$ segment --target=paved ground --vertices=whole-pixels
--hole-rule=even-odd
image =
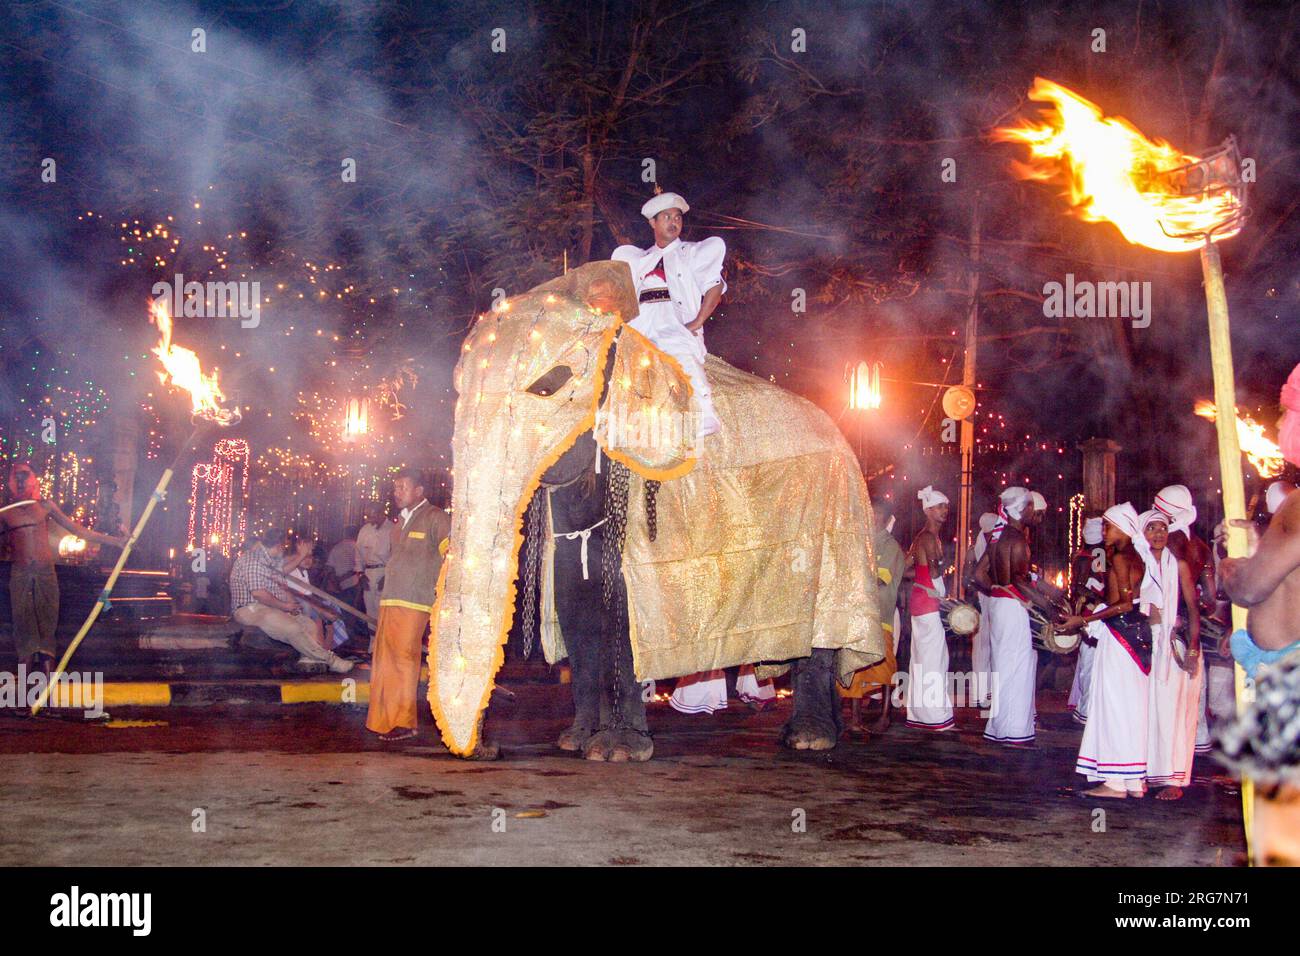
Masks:
[[[1198,783],[1180,803],[1080,800],[1072,767],[1079,736],[1052,695],[1043,701],[1038,749],[1015,752],[982,742],[976,712],[959,712],[960,734],[931,735],[897,726],[867,742],[845,742],[828,756],[790,755],[775,744],[789,702],[758,716],[738,709],[711,717],[684,717],[657,703],[650,714],[659,752],[651,763],[637,766],[588,763],[548,745],[562,726],[567,694],[561,687],[521,683],[514,701],[495,704],[488,730],[503,743],[503,760],[485,765],[452,758],[425,733],[419,744],[385,750],[367,736],[361,708],[323,705],[177,707],[113,712],[111,724],[84,724],[55,719],[0,718],[0,864],[559,864],[1236,865],[1244,858],[1238,794],[1210,763],[1198,763]]]

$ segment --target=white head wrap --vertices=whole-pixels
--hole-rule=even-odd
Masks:
[[[1005,489],[1000,495],[1000,512],[1008,518],[1017,520],[1021,519],[1028,508],[1032,500],[1030,492],[1022,487],[1015,486]]]
[[[1276,514],[1286,498],[1296,487],[1285,481],[1276,481],[1268,486],[1266,493],[1266,506],[1269,514]]]
[[[1030,491],[1033,511],[1046,511],[1047,507],[1047,503],[1043,495],[1036,491]]]
[[[1164,514],[1168,519],[1170,532],[1181,531],[1188,533],[1191,525],[1196,521],[1197,513],[1189,489],[1183,485],[1171,485],[1160,490],[1155,497],[1153,507]]]
[[[1142,520],[1129,501],[1113,506],[1105,511],[1104,518],[1130,538],[1134,547],[1142,558],[1145,566],[1150,571],[1153,564],[1152,553],[1143,533],[1144,527]]]
[[[1084,523],[1083,528],[1083,539],[1085,544],[1094,546],[1102,543],[1103,539],[1103,518],[1099,517],[1088,518]]]
[[[987,512],[981,515],[979,519],[979,527],[981,532],[987,533],[992,531],[996,526],[998,522],[998,517],[995,513]]]
[[[665,192],[653,197],[642,206],[641,213],[648,221],[662,211],[672,208],[677,208],[684,214],[689,212],[689,206],[683,197],[675,193]]]
[[[928,508],[943,504],[947,504],[949,500],[943,493],[938,491],[927,485],[927,486],[919,491],[917,496],[921,503],[923,508]]]

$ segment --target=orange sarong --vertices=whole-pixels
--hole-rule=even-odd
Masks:
[[[850,685],[846,687],[836,684],[840,697],[850,699],[863,699],[873,694],[881,687],[891,690],[893,678],[897,670],[897,664],[893,647],[892,628],[886,624],[881,626],[885,637],[884,644],[885,658],[874,665],[854,672]]]
[[[398,728],[417,729],[417,692],[422,660],[422,639],[430,617],[430,612],[384,603],[380,608],[376,633],[369,692],[369,705],[366,727],[373,732],[383,734]]]

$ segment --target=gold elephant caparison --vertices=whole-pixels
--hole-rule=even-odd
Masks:
[[[633,469],[623,565],[636,676],[640,680],[664,678],[743,663],[778,662],[806,656],[815,648],[836,648],[841,680],[885,656],[877,608],[871,508],[856,458],[831,420],[817,406],[710,356],[705,365],[721,430],[696,446],[693,425],[698,409],[681,366],[623,323],[638,310],[630,270],[624,262],[596,262],[573,270],[479,318],[465,343],[456,371],[452,532],[434,609],[429,658],[429,701],[446,745],[455,753],[472,753],[513,617],[523,515],[543,473],[589,428],[608,455]],[[659,479],[657,540],[650,542],[639,483]],[[616,349],[607,391],[604,380],[610,348]],[[562,643],[548,642],[548,656],[562,655]]]

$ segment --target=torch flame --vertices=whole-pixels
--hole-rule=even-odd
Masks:
[[[1098,106],[1057,83],[1038,77],[1029,91],[1029,100],[1049,103],[1041,122],[1025,122],[1018,126],[997,128],[992,135],[995,140],[1022,143],[1030,147],[1029,164],[1013,163],[1013,170],[1021,179],[1064,182],[1065,197],[1077,216],[1087,222],[1112,222],[1129,242],[1165,252],[1193,251],[1203,246],[1206,233],[1219,242],[1240,232],[1240,197],[1229,189],[1182,192],[1188,177],[1172,171],[1201,161],[1160,139],[1149,139],[1123,117],[1105,117]],[[1215,227],[1235,218],[1236,222],[1215,232]]]
[[[1284,468],[1284,460],[1279,445],[1266,437],[1262,426],[1249,417],[1238,413],[1236,417],[1238,439],[1242,451],[1262,478],[1271,478],[1280,475]],[[1214,421],[1217,415],[1215,403],[1205,400],[1196,401],[1194,408],[1195,415]]]
[[[172,343],[173,322],[164,299],[154,299],[150,310],[153,323],[158,326],[161,338],[158,345],[151,350],[159,360],[164,370],[158,374],[163,385],[170,384],[190,393],[193,414],[219,422],[229,422],[233,413],[222,407],[225,397],[220,387],[217,373],[204,375],[196,353]]]

